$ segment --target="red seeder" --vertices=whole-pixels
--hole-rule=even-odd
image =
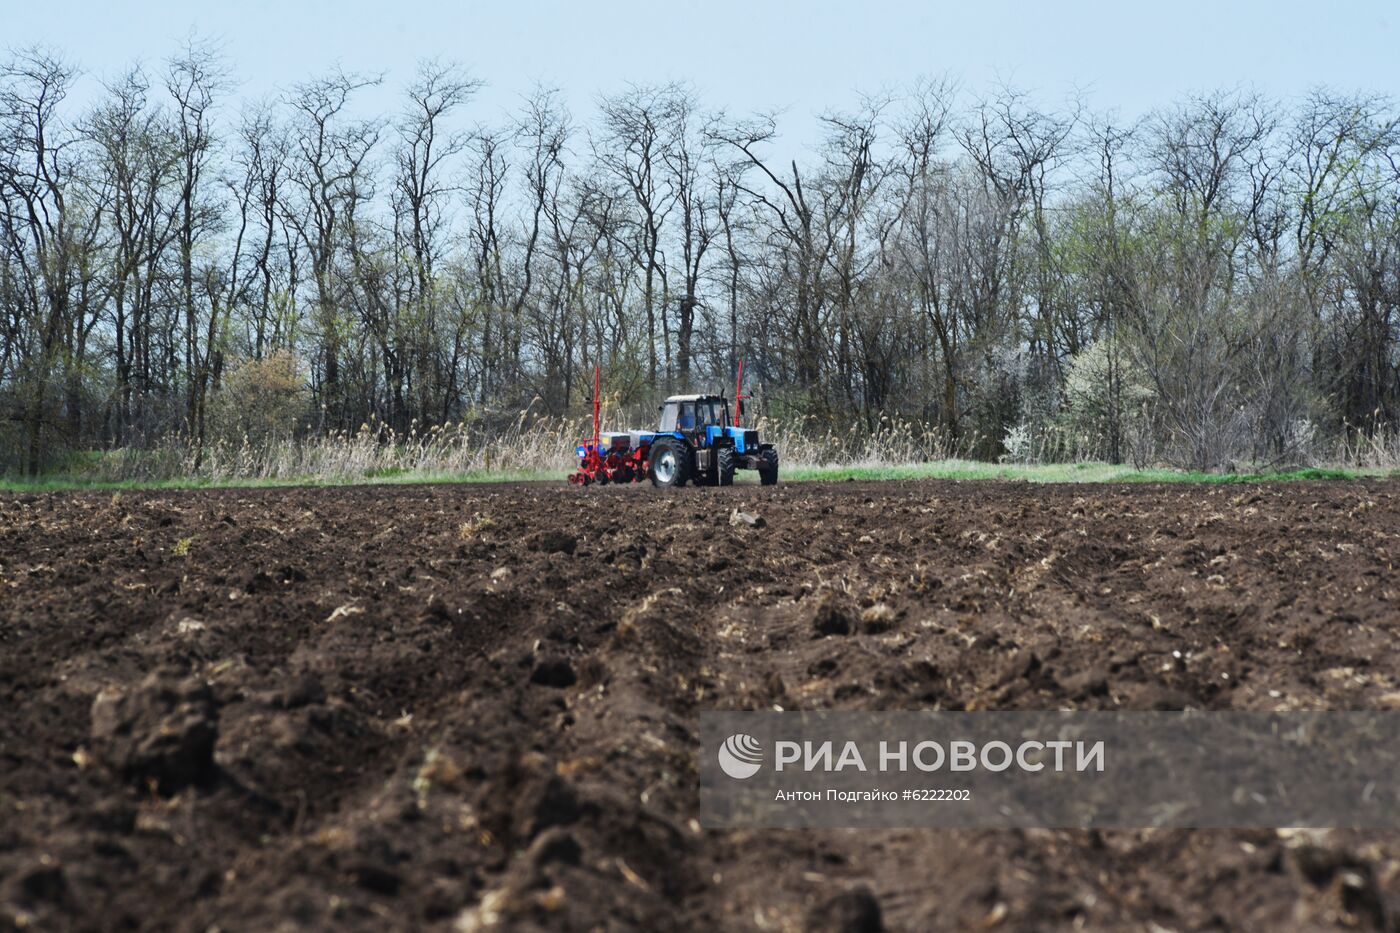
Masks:
[[[620,435],[610,436],[606,444],[600,442],[600,370],[595,367],[595,385],[593,395],[593,434],[591,439],[580,440],[577,449],[581,456],[578,469],[569,475],[568,482],[577,485],[640,482],[648,475],[649,444],[643,443],[632,449],[629,436]]]

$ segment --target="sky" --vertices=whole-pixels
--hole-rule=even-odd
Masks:
[[[1031,92],[1048,108],[1081,94],[1092,108],[1133,118],[1193,91],[1241,87],[1286,100],[1319,85],[1400,95],[1400,6],[1393,0],[1240,2],[1183,0],[1168,3],[975,0],[953,3],[807,0],[801,3],[659,0],[640,2],[529,0],[239,0],[49,0],[0,0],[0,48],[43,44],[60,50],[85,70],[79,100],[137,59],[156,67],[192,33],[220,44],[240,83],[237,96],[263,97],[338,64],[347,71],[384,72],[385,85],[360,101],[367,109],[388,111],[422,57],[459,62],[487,85],[472,104],[471,123],[498,124],[538,82],[559,87],[575,112],[586,117],[596,96],[635,83],[690,82],[708,105],[737,114],[782,109],[785,144],[803,146],[816,140],[818,112],[854,106],[859,94],[897,88],[921,76],[949,75],[973,98],[1006,84]]]

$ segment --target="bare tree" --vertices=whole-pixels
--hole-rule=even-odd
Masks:
[[[379,121],[352,118],[345,112],[354,92],[379,83],[380,79],[338,72],[295,86],[286,101],[294,116],[292,135],[295,157],[291,180],[300,198],[284,215],[307,249],[315,295],[315,326],[320,346],[322,406],[332,425],[346,424],[350,419],[341,388],[341,351],[343,323],[338,314],[335,264],[342,246],[345,219],[368,194],[367,161],[381,134]]]
[[[116,392],[109,416],[108,436],[118,444],[126,442],[128,426],[136,413],[132,392],[138,392],[144,404],[152,389],[151,331],[161,255],[174,239],[177,213],[172,192],[177,182],[177,169],[180,159],[175,130],[149,100],[150,84],[144,72],[137,67],[107,87],[107,95],[87,120],[87,134],[95,144],[102,182],[110,188],[111,202],[108,217],[112,243],[110,282],[112,298],[111,318],[114,341]]]
[[[297,239],[288,229],[284,202],[288,195],[291,152],[290,139],[270,105],[262,104],[247,109],[242,115],[238,147],[233,162],[243,178],[248,201],[246,209],[254,229],[255,239],[251,248],[252,276],[257,281],[245,305],[246,325],[251,328],[248,351],[255,360],[295,340],[294,304]]]
[[[704,135],[697,101],[688,89],[673,87],[666,103],[670,144],[662,151],[677,216],[681,281],[676,330],[676,373],[680,385],[690,387],[696,312],[701,305],[701,282],[706,255],[716,235],[719,209],[714,200],[718,194],[708,175],[715,163],[704,152],[711,143]]]
[[[25,470],[36,476],[42,465],[44,426],[48,418],[50,380],[64,346],[63,337],[71,319],[74,291],[81,261],[82,239],[78,210],[69,197],[69,184],[77,169],[77,136],[60,125],[58,111],[76,74],[73,68],[51,51],[32,49],[17,53],[0,71],[0,212],[7,255],[27,281],[15,294],[21,302],[24,328],[30,345],[25,379],[29,387],[25,415]]]
[[[1200,98],[1155,119],[1148,157],[1159,174],[1164,206],[1150,210],[1144,221],[1150,237],[1138,269],[1132,323],[1141,363],[1151,378],[1170,439],[1182,449],[1182,459],[1196,469],[1209,469],[1221,461],[1243,433],[1237,382],[1256,323],[1238,313],[1230,273],[1246,227],[1243,219],[1247,209],[1233,201],[1249,178],[1248,162],[1271,128],[1258,100],[1216,96]]]
[[[633,236],[626,243],[642,275],[642,300],[647,322],[648,379],[656,384],[658,373],[656,339],[657,308],[662,308],[663,349],[668,383],[672,377],[669,320],[664,312],[669,300],[668,268],[662,254],[663,227],[676,201],[675,185],[663,169],[674,143],[673,98],[679,91],[673,87],[632,87],[621,94],[600,100],[602,127],[594,142],[594,155],[604,171],[616,181],[631,198],[635,212]]]
[[[889,261],[902,278],[918,313],[919,347],[924,360],[938,359],[941,371],[941,404],[925,403],[923,416],[940,422],[955,442],[960,432],[958,391],[960,338],[955,305],[949,292],[947,216],[951,206],[947,191],[951,167],[942,151],[948,134],[954,88],[949,80],[921,81],[911,95],[906,112],[894,127],[898,146],[891,170],[898,176],[898,225],[889,247]]]
[[[225,69],[215,48],[190,40],[180,54],[169,61],[165,86],[175,106],[174,126],[178,147],[177,171],[178,197],[174,238],[179,257],[180,293],[184,316],[184,367],[188,383],[186,387],[186,426],[197,441],[196,468],[203,453],[207,391],[217,337],[223,318],[211,311],[203,315],[197,305],[195,251],[203,238],[216,231],[222,219],[220,202],[208,196],[205,187],[206,175],[215,156],[211,108],[226,83]]]
[[[504,201],[507,196],[509,135],[499,131],[479,130],[472,139],[473,162],[466,188],[466,199],[472,216],[467,238],[472,274],[471,288],[481,306],[480,367],[478,401],[484,405],[496,390],[503,376],[500,345],[507,345],[505,310],[509,302],[507,275],[505,270],[506,242]]]
[[[732,148],[754,173],[735,174],[735,186],[767,223],[767,245],[773,249],[791,293],[775,297],[774,318],[788,322],[793,339],[784,355],[774,354],[783,364],[778,374],[809,392],[819,385],[823,347],[820,320],[822,270],[826,260],[816,209],[805,186],[805,176],[794,159],[784,171],[774,167],[764,150],[777,136],[776,116],[769,114],[747,120],[714,122],[708,131],[715,142]]]
[[[399,142],[395,155],[395,200],[406,227],[398,236],[407,240],[407,252],[412,258],[412,286],[408,293],[409,312],[418,324],[414,350],[419,397],[418,417],[425,422],[434,417],[444,418],[457,391],[458,352],[445,361],[438,358],[438,350],[459,345],[457,333],[448,341],[440,330],[442,310],[436,283],[436,267],[444,247],[442,239],[444,216],[454,190],[452,175],[456,158],[464,152],[470,142],[466,133],[450,124],[456,111],[468,101],[482,83],[465,76],[458,67],[437,62],[423,62],[407,93],[407,105],[397,124]],[[392,390],[401,410],[404,374],[401,349],[390,376]]]

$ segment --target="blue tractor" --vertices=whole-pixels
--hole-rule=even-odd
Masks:
[[[775,485],[778,480],[779,460],[774,444],[760,442],[758,431],[731,423],[728,401],[723,396],[703,395],[680,395],[667,398],[660,408],[661,416],[659,427],[647,440],[647,474],[655,486],[682,486],[686,484],[725,486],[732,484],[736,469],[757,469],[761,485]]]
[[[773,444],[760,442],[758,430],[739,427],[742,404],[743,365],[741,360],[736,383],[735,412],[731,422],[729,401],[721,395],[680,395],[668,397],[660,409],[660,426],[655,430],[602,432],[601,427],[601,369],[594,367],[593,434],[577,443],[578,468],[568,476],[569,483],[581,486],[638,482],[647,477],[657,486],[682,486],[686,484],[725,486],[732,485],[736,469],[758,470],[761,485],[770,486],[778,482],[778,454]]]

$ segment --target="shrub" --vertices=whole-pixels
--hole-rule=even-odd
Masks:
[[[1130,454],[1141,437],[1144,406],[1149,404],[1153,396],[1147,377],[1117,340],[1107,336],[1084,348],[1071,359],[1065,380],[1064,401],[1057,419],[1059,427],[1074,436],[1101,439],[1106,459],[1119,464]]]
[[[308,405],[307,388],[294,357],[289,351],[280,351],[264,358],[245,361],[228,374],[213,402],[213,439],[233,442],[244,441],[256,446],[264,446],[291,436]]]

